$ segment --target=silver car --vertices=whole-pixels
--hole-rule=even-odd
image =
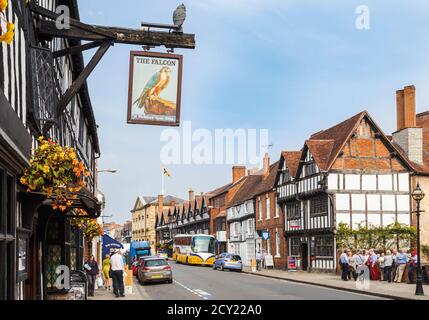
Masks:
[[[143,259],[139,267],[138,278],[140,284],[143,284],[151,282],[165,282],[172,283],[173,279],[172,270],[166,259],[157,257]]]

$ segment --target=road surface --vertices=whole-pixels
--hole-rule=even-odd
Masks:
[[[135,280],[135,287],[140,293],[143,299],[160,300],[277,300],[316,300],[320,299],[337,300],[365,300],[382,299],[377,297],[338,290],[274,279],[242,273],[227,271],[215,271],[208,267],[191,266],[178,264],[174,262],[169,262],[172,267],[174,280],[173,284],[150,284],[142,286]]]

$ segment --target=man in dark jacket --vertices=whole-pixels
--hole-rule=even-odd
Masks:
[[[94,291],[96,278],[99,273],[99,268],[97,263],[95,260],[93,255],[91,255],[89,259],[84,265],[85,270],[86,270],[88,282],[88,295],[90,296],[94,296]]]

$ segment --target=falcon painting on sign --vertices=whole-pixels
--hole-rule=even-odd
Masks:
[[[181,88],[182,66],[182,56],[162,53],[137,52],[132,51],[130,59],[130,70],[128,112],[128,123],[141,124],[179,126],[180,122],[180,108]]]

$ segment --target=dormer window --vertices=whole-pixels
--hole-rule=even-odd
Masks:
[[[304,164],[304,172],[305,176],[309,176],[317,173],[317,168],[313,157],[311,157],[310,161],[309,161]]]

